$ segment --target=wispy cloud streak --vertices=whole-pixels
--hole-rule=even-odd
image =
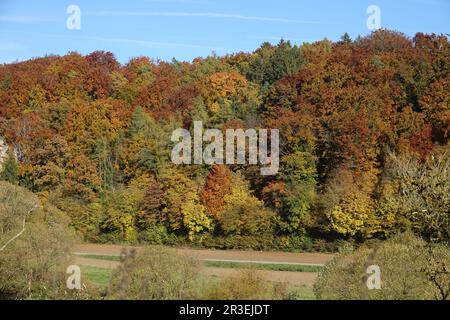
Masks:
[[[217,47],[200,45],[180,43],[170,42],[164,42],[152,41],[142,40],[128,39],[120,38],[98,37],[82,37],[88,40],[93,40],[107,42],[122,43],[127,44],[132,44],[150,47],[178,47],[189,48],[206,49],[218,51],[227,51],[234,50],[231,48]]]
[[[313,42],[316,40],[304,38],[293,38],[285,36],[256,36],[254,37],[250,37],[253,39],[266,41],[271,40],[279,41],[282,39],[286,40],[287,41],[306,42]]]
[[[0,16],[0,22],[22,23],[33,23],[48,22],[55,21],[54,19],[46,18],[48,17],[30,16]]]
[[[152,48],[159,47],[169,47],[186,48],[205,49],[215,51],[236,51],[236,48],[229,48],[212,46],[192,44],[181,43],[175,42],[164,42],[144,40],[110,37],[88,36],[84,36],[53,34],[44,33],[26,32],[21,32],[22,34],[26,34],[30,36],[40,37],[45,38],[54,38],[69,39],[87,41],[85,40],[92,41],[110,43],[139,46],[144,47]]]
[[[416,2],[423,5],[431,5],[447,7],[450,6],[450,2],[435,0],[425,0],[427,1],[421,0],[417,0],[414,2]]]
[[[102,11],[94,14],[101,16],[146,16],[169,17],[194,17],[217,18],[229,19],[244,20],[248,20],[268,22],[292,23],[297,24],[331,24],[328,22],[293,19],[284,18],[272,17],[250,16],[237,14],[231,14],[211,12],[145,12],[123,11]]]

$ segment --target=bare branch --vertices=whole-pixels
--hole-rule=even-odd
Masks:
[[[23,220],[23,224],[22,229],[19,233],[9,240],[0,248],[0,252],[4,250],[9,244],[23,234],[25,230],[26,217],[37,208],[37,204],[36,204],[24,215]]]

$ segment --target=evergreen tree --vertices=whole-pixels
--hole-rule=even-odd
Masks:
[[[18,184],[19,180],[19,166],[13,154],[9,153],[7,159],[4,161],[0,175],[0,180],[3,180],[9,182],[13,184]]]
[[[352,43],[352,40],[350,36],[346,31],[342,37],[341,36],[341,41],[339,42],[343,43],[350,44]]]

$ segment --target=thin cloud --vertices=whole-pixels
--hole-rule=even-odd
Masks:
[[[261,40],[272,40],[279,41],[282,39],[287,41],[304,42],[313,42],[316,40],[304,38],[293,38],[285,36],[254,36],[256,37],[251,37],[252,39]]]
[[[5,40],[2,40],[1,44],[0,42],[0,52],[14,52],[23,48],[21,44],[17,42]]]
[[[146,2],[159,3],[166,3],[164,4],[171,3],[175,3],[192,4],[212,4],[214,3],[209,1],[193,0],[146,0]]]
[[[151,47],[179,47],[188,48],[207,49],[217,51],[228,51],[233,50],[232,48],[216,47],[207,46],[201,45],[190,44],[170,42],[162,42],[142,40],[128,39],[120,38],[98,37],[82,37],[85,39],[101,41],[108,42],[125,43],[134,44]]]
[[[48,22],[55,21],[54,19],[46,18],[48,17],[30,16],[0,16],[0,22],[22,23],[35,23]]]
[[[437,0],[429,0],[425,1],[421,0],[414,1],[424,5],[428,5],[443,6],[447,7],[450,6],[450,3],[448,2],[441,1]]]
[[[173,42],[164,42],[143,40],[109,37],[87,36],[62,35],[42,33],[26,32],[20,32],[23,34],[27,34],[31,36],[47,37],[56,38],[68,38],[80,40],[86,40],[116,43],[136,45],[144,47],[170,47],[187,48],[206,49],[214,51],[236,51],[232,48],[218,47],[202,45],[181,43]]]
[[[316,21],[303,20],[282,18],[272,17],[250,16],[237,14],[232,14],[209,12],[145,12],[123,11],[104,11],[96,13],[96,15],[103,16],[148,16],[171,17],[195,17],[218,18],[230,19],[243,20],[249,20],[267,22],[279,22],[283,23],[306,24],[329,24],[328,22]]]

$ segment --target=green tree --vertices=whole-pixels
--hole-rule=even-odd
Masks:
[[[260,48],[256,50],[252,57],[248,66],[243,65],[240,70],[251,80],[259,84],[263,87],[268,87],[285,76],[294,74],[297,72],[304,62],[300,48],[291,44],[290,41],[286,41],[281,39],[277,46],[273,46],[269,43],[263,43]]]
[[[125,188],[121,188],[109,193],[102,203],[104,219],[101,224],[101,228],[102,232],[106,233],[110,239],[133,242],[137,239],[136,220],[138,217],[142,216],[141,203],[144,196],[144,190],[132,185]]]
[[[280,176],[285,184],[285,195],[282,200],[282,204],[280,210],[282,212],[284,220],[287,224],[286,228],[289,232],[298,231],[304,229],[310,219],[310,215],[316,196],[316,182],[317,174],[315,158],[309,152],[295,152],[283,157],[281,161],[281,172]]]
[[[352,40],[350,36],[346,31],[343,36],[341,38],[341,43],[350,44],[352,43]]]
[[[19,166],[17,161],[15,157],[12,153],[8,153],[8,156],[2,164],[1,163],[2,170],[0,174],[0,180],[3,180],[13,184],[18,184],[19,180]]]

